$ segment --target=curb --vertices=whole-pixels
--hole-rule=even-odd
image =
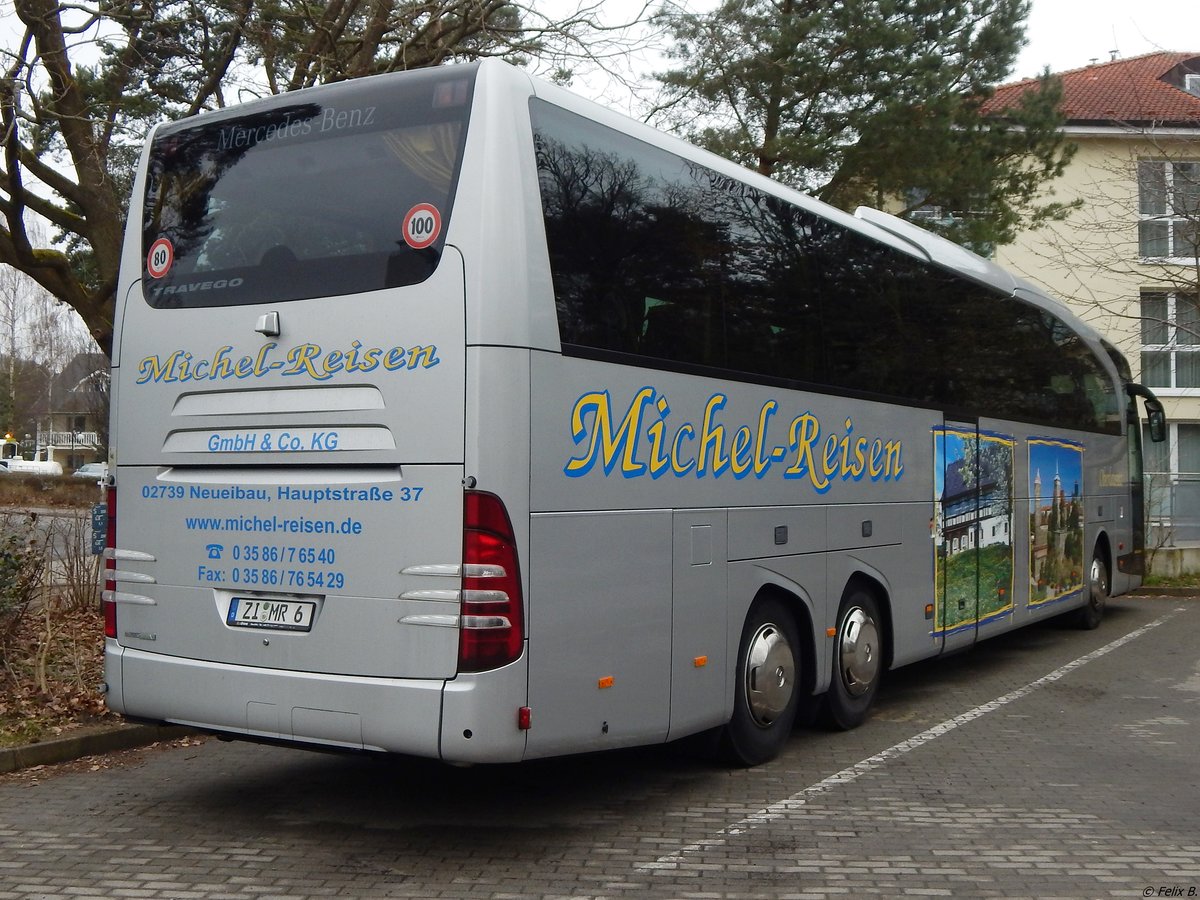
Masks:
[[[0,774],[7,774],[21,769],[73,760],[86,756],[101,754],[144,746],[157,742],[172,740],[192,735],[194,730],[181,726],[162,726],[126,724],[86,731],[33,744],[0,749]]]

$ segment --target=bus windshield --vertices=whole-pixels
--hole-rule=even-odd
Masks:
[[[161,128],[151,148],[143,203],[143,281],[146,299],[155,308],[252,304],[348,294],[418,283],[430,276],[440,257],[464,141],[475,69],[456,67],[452,73],[440,69],[398,82],[382,77],[373,84],[355,83],[352,93],[339,84],[306,94],[302,101],[281,97],[235,115],[223,115]]]

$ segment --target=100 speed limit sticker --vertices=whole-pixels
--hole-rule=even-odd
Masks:
[[[428,203],[421,203],[412,207],[406,214],[403,221],[403,237],[406,243],[414,249],[423,249],[433,244],[440,233],[442,224],[440,214],[436,207]]]

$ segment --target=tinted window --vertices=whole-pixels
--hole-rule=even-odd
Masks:
[[[465,134],[474,69],[457,67],[339,84],[290,98],[285,96],[244,112],[161,128],[151,148],[143,213],[143,282],[148,302],[159,307],[257,303],[369,291],[422,281],[434,271],[442,247]]]
[[[637,357],[636,364],[671,368],[720,370],[723,377],[770,380],[894,398],[935,409],[1119,432],[1115,386],[1076,332],[1047,312],[926,263],[728,177],[540,101],[531,102],[547,240],[564,352],[606,352]]]

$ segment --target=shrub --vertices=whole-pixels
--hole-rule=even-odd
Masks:
[[[0,515],[0,665],[4,662],[12,638],[39,594],[47,562],[44,542],[38,536],[38,513],[9,514]]]

